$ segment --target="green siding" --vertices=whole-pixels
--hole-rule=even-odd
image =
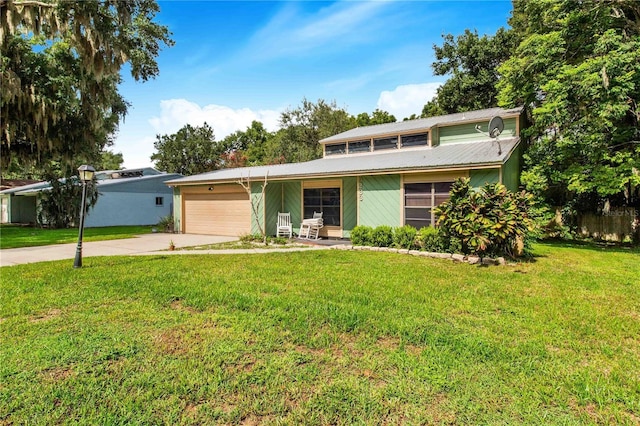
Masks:
[[[473,188],[479,188],[483,186],[487,183],[499,183],[500,179],[499,170],[500,169],[496,168],[494,169],[490,169],[470,170],[470,183]]]
[[[252,182],[251,185],[251,201],[252,205],[251,210],[251,234],[261,234],[260,227],[264,227],[264,203],[262,199],[262,188],[263,182]],[[257,213],[257,219],[256,216],[256,211]]]
[[[278,212],[282,212],[282,187],[283,183],[269,183],[266,188],[266,211],[265,215],[266,223],[266,235],[275,235],[277,231],[277,222]]]
[[[487,138],[488,126],[488,120],[480,123],[470,123],[439,128],[439,144],[443,144],[459,142],[470,142],[484,140]],[[504,120],[504,129],[500,137],[507,138],[516,136],[516,118],[509,118]],[[485,134],[479,132],[474,128],[479,124],[481,129]]]
[[[181,232],[182,228],[181,227],[181,196],[180,187],[173,187],[173,209],[174,225],[174,229]]]
[[[292,225],[294,233],[299,233],[299,228],[302,221],[302,216],[301,181],[282,182],[283,189],[282,212],[289,212],[291,216]]]
[[[514,151],[511,156],[503,166],[503,183],[507,188],[509,190],[513,192],[517,191],[519,187],[520,169],[520,157],[521,147],[519,144]]]
[[[343,178],[343,191],[342,195],[343,213],[342,224],[343,222],[343,238],[350,238],[350,232],[357,224],[357,178],[353,177],[349,177],[347,178]]]
[[[401,222],[400,175],[381,175],[379,176],[363,176],[360,178],[362,187],[362,198],[360,202],[359,220],[359,224],[374,227],[381,225],[400,226]]]

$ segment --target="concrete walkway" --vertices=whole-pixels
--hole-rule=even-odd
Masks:
[[[168,250],[169,242],[173,241],[177,248],[212,244],[237,240],[236,237],[213,236],[207,235],[177,234],[156,233],[158,234],[145,234],[133,238],[91,242],[84,242],[82,249],[83,258],[98,256],[160,254],[159,251]],[[53,245],[0,250],[0,266],[7,266],[21,264],[68,259],[74,259],[75,257],[77,243]],[[189,253],[194,251],[177,251],[171,252],[167,251],[161,254],[172,253]]]

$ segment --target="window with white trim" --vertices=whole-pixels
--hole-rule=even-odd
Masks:
[[[346,143],[340,143],[336,144],[329,144],[325,145],[325,155],[336,155],[345,154],[346,152]]]
[[[371,141],[369,140],[362,140],[364,141],[359,141],[349,142],[348,149],[349,154],[366,152],[370,152],[371,148]]]
[[[395,135],[394,137],[390,137],[377,139],[374,139],[374,151],[392,149],[396,149],[397,147],[398,138]]]
[[[428,146],[428,133],[421,133],[423,134],[405,135],[401,136],[401,148],[407,147],[424,146]]]

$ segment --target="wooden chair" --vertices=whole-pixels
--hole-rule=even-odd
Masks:
[[[292,238],[292,233],[293,235],[292,229],[290,213],[282,213],[278,212],[277,233],[277,237],[283,236],[287,236],[288,238]]]

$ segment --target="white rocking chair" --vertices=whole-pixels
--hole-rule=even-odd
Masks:
[[[304,219],[300,227],[300,238],[313,239],[318,239],[320,230],[323,226],[322,212],[314,212],[313,218],[309,219]]]
[[[283,236],[287,236],[288,238],[292,238],[292,234],[293,234],[291,222],[290,213],[282,213],[278,212],[277,233],[277,237]]]

